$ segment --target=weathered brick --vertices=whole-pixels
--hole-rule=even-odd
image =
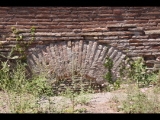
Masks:
[[[44,25],[39,25],[34,27],[37,29],[45,29],[46,27],[46,30],[48,26]]]
[[[51,11],[52,9],[52,7],[36,7],[37,12],[38,10],[42,11],[40,10],[45,11]]]
[[[35,17],[34,13],[33,15],[29,14],[26,15],[22,14],[18,14],[20,15],[15,15],[16,18],[35,18]]]
[[[2,10],[1,9],[0,14],[3,15],[7,14],[7,11],[6,10]]]
[[[76,10],[78,11],[73,11],[70,13],[75,14],[92,14],[94,12],[92,10],[84,11],[85,10],[81,11]]]
[[[63,25],[50,25],[46,28],[51,29],[58,29],[67,28],[67,26]]]
[[[63,28],[61,29],[51,29],[52,32],[73,32],[71,31],[75,32],[71,29]]]
[[[113,10],[109,9],[105,10],[101,9],[100,12],[100,13],[105,14],[113,14]]]
[[[38,25],[38,23],[36,22],[16,22],[17,25]]]
[[[109,24],[105,27],[111,28],[109,27],[117,27],[115,28],[120,27],[121,27],[123,26],[119,23],[117,24]]]
[[[103,21],[114,20],[114,18],[112,17],[109,17],[105,18],[96,18],[93,20],[99,21]]]
[[[136,17],[137,20],[148,20],[152,18],[149,17]],[[155,18],[155,16],[151,17],[154,18]]]
[[[151,30],[149,31],[145,31],[145,34],[160,34],[160,30]]]
[[[36,32],[52,32],[52,29],[36,29]],[[58,31],[57,30],[57,32],[58,32]]]
[[[57,19],[52,19],[52,21],[64,22],[67,21],[73,21],[73,19],[71,18],[60,19],[58,18],[59,19],[55,18]]]
[[[148,12],[146,13],[140,13],[143,15],[160,15],[160,12]]]
[[[89,28],[87,29],[82,29],[83,32],[97,32],[95,31],[99,32],[106,31],[110,31],[106,28]]]
[[[71,40],[83,40],[83,37],[68,37],[70,41]]]
[[[95,25],[83,25],[83,28],[85,26],[85,28],[89,28],[90,29],[98,27],[97,28],[100,26],[96,24]]]
[[[58,25],[60,23],[58,22],[40,22],[37,24],[42,25]]]
[[[114,39],[118,39],[118,36],[102,36],[104,37],[100,36],[99,35],[99,39],[103,39],[107,40],[107,39],[111,40]]]
[[[81,23],[78,22],[58,22],[59,25],[77,25]],[[84,23],[83,21],[82,25]]]
[[[160,19],[151,19],[147,22],[160,22]]]
[[[51,18],[47,18],[39,19],[35,18],[37,19],[31,19],[31,22],[51,22],[52,19]]]
[[[0,10],[6,10],[6,11],[11,9],[11,7],[1,7]]]
[[[69,21],[77,22],[81,22],[88,21],[88,19],[86,18],[79,18],[75,19],[75,18]]]
[[[102,35],[102,32],[90,32],[86,33],[83,33],[82,36],[93,36]]]
[[[57,18],[76,18],[80,16],[70,14],[66,15],[64,15],[59,13],[59,15],[57,15]]]
[[[44,11],[46,10],[42,11],[44,10],[38,10],[40,11],[37,13],[46,14],[50,14],[52,12],[49,10]],[[28,10],[28,12],[29,12],[29,11]],[[32,12],[33,12],[33,11],[32,10]]]
[[[64,26],[67,27],[69,29],[81,29],[83,27],[80,25],[66,25],[68,26]]]
[[[135,8],[127,10],[128,13],[140,13],[141,11],[141,9],[136,9]]]
[[[132,36],[132,38],[143,39],[149,38],[149,36],[147,35],[143,36]]]
[[[125,11],[122,9],[113,9],[113,14],[120,15]]]
[[[109,30],[107,31],[127,31],[129,29],[125,27],[112,27],[108,28]]]
[[[123,20],[133,20],[134,18],[135,17],[131,17],[123,16]]]
[[[100,14],[102,13],[98,14],[98,17],[112,17],[116,15],[112,14]]]
[[[103,35],[112,35],[110,36],[119,35],[120,37],[120,35],[124,36],[122,35],[134,35],[134,33],[132,32],[128,32],[122,31],[124,32],[118,31],[120,32],[103,32]]]
[[[8,20],[10,21],[8,22],[18,22],[16,21],[21,22],[30,22],[32,20],[28,18],[13,18]]]
[[[34,15],[35,18],[50,18],[55,17],[56,19],[57,15],[47,14],[37,14],[39,15]]]
[[[123,39],[129,39],[133,37],[130,35],[126,36],[118,36],[118,38]]]
[[[160,12],[159,11],[160,7],[105,7],[100,7],[0,7],[0,34],[6,34],[11,31],[10,27],[14,26],[19,29],[26,29],[30,30],[33,25],[36,27],[36,32],[41,32],[50,34],[51,33],[55,34],[59,33],[60,36],[51,37],[51,35],[45,36],[37,36],[36,40],[40,40],[41,42],[49,44],[49,40],[53,41],[56,40],[81,40],[79,39],[86,40],[99,40],[99,43],[105,42],[111,46],[114,46],[121,50],[125,50],[126,54],[134,56],[144,55],[151,54],[159,54],[157,50],[159,49],[159,45],[160,39],[159,41],[160,34],[157,32],[160,28],[159,22],[160,22],[159,16]],[[133,49],[137,50],[135,55],[131,53]],[[126,49],[130,50],[128,54]],[[153,50],[151,53],[148,49]],[[148,50],[147,52],[142,50]],[[30,39],[26,37],[25,39]]]
[[[148,23],[149,20],[140,20],[134,19],[132,20],[128,20],[125,22],[130,24],[133,23],[135,24],[136,23]]]
[[[0,22],[0,25],[12,25],[16,24],[16,22]]]
[[[123,16],[136,17],[141,15],[138,13],[122,13]]]
[[[121,24],[122,27],[124,27],[134,28],[138,25],[136,24]]]

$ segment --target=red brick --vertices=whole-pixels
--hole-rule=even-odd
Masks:
[[[16,22],[0,22],[0,25],[12,25],[16,24]]]
[[[57,17],[57,15],[47,14],[38,14],[34,17],[37,18],[48,18]]]
[[[38,22],[39,25],[58,25],[60,23],[58,22]]]
[[[77,18],[79,16],[75,15],[70,15],[72,14],[68,15],[63,15],[59,14],[61,15],[57,15],[57,18]]]
[[[36,32],[52,32],[52,29],[36,29]]]
[[[0,7],[0,12],[2,10],[6,10],[6,11],[11,9],[11,7]]]
[[[17,25],[38,25],[38,23],[36,22],[16,22]]]
[[[57,18],[59,19],[55,18],[57,19],[52,19],[52,21],[64,22],[67,21],[73,21],[73,19],[71,18],[67,18],[61,19]]]
[[[114,20],[114,18],[112,17],[107,18],[109,17],[105,18],[107,17],[103,18],[96,18],[93,20],[99,21],[103,21]]]
[[[141,9],[131,9],[127,10],[127,13],[140,13],[141,11]]]
[[[152,18],[152,17],[136,17],[137,20],[148,20]],[[154,19],[156,17],[154,16],[153,16]]]
[[[87,14],[81,13],[83,14],[78,14],[77,17],[89,17],[89,15]]]
[[[67,11],[69,12],[56,12],[58,13],[52,12],[52,14],[59,15],[78,15],[76,14],[71,14],[71,11]]]
[[[107,9],[105,10],[100,10],[99,13],[104,14],[112,14],[113,12],[113,10]]]
[[[121,9],[113,9],[113,14],[120,15],[125,11]]]
[[[46,11],[51,11],[52,9],[52,7],[35,7],[37,12],[38,11],[40,10],[41,12],[41,10]]]
[[[52,29],[52,32],[71,32],[73,30],[71,29]]]
[[[19,21],[20,22],[21,21],[26,22],[30,22],[32,20],[28,18],[13,18],[8,21],[10,22],[15,22]]]
[[[106,24],[119,24],[121,22],[117,21],[106,21]],[[123,21],[122,23],[124,23]],[[125,22],[126,22],[126,21],[125,20]]]
[[[60,26],[61,25],[77,25],[81,23],[77,22],[58,22]]]
[[[19,10],[15,13],[18,14],[28,14],[30,13],[26,10]]]
[[[0,25],[0,29],[4,28],[4,26],[2,25]]]
[[[70,13],[75,14],[92,14],[93,11],[73,11]]]
[[[134,20],[136,18],[132,17],[123,16],[123,18],[122,16],[123,20]]]
[[[134,22],[139,23],[148,23],[148,20],[136,20],[135,18]]]
[[[27,15],[15,15],[16,18],[35,18],[35,15],[29,15],[31,14]]]
[[[51,14],[51,11],[44,11],[40,10],[39,12],[38,10],[38,13],[45,14]],[[33,11],[32,10],[32,12],[33,12]]]
[[[90,10],[95,10],[99,8],[100,7],[77,7],[78,12],[79,11]]]
[[[67,28],[70,29],[75,29],[82,28],[82,25],[67,25]]]
[[[160,15],[160,12],[148,12],[146,13],[140,13],[143,15]]]
[[[39,25],[34,27],[37,29],[48,29],[48,26],[43,25]]]
[[[141,15],[138,13],[122,13],[123,16],[136,17]]]
[[[5,10],[0,10],[0,14],[4,14],[3,15],[7,14],[7,11]]]
[[[97,24],[95,25],[84,25],[83,28],[95,28],[100,26]]]
[[[63,25],[50,25],[46,28],[51,29],[63,28],[67,28],[67,26]]]
[[[77,19],[71,19],[71,21],[78,22],[88,21],[88,19],[84,18],[79,18]]]
[[[112,17],[116,15],[112,14],[100,14],[102,13],[98,14],[98,17]]]
[[[39,19],[35,18],[37,19],[31,19],[31,22],[51,22],[51,18],[47,18]]]

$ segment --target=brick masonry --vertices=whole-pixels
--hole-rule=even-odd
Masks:
[[[51,58],[49,57],[44,58],[42,52],[42,49],[48,49],[47,54],[51,53],[54,59],[50,60],[58,69],[58,70],[62,71],[63,67],[62,63],[56,61],[63,61],[66,67],[64,71],[58,74],[65,73],[71,64],[67,64],[67,60],[74,56],[69,53],[75,54],[73,59],[79,63],[76,67],[77,70],[83,67],[84,71],[89,68],[91,69],[94,65],[96,60],[101,59],[102,62],[105,59],[100,55],[112,54],[111,57],[114,62],[118,61],[120,55],[123,60],[123,56],[134,57],[132,58],[141,56],[144,57],[146,64],[149,68],[157,68],[159,64],[160,48],[159,43],[160,45],[160,7],[104,7],[0,7],[0,30],[1,38],[0,40],[1,44],[4,44],[3,48],[0,48],[1,53],[9,51],[11,46],[15,44],[15,40],[11,33],[11,27],[13,26],[25,32],[21,33],[26,41],[30,39],[30,36],[27,31],[34,25],[36,29],[35,37],[36,37],[31,49],[43,47],[40,49],[42,55],[34,57],[37,58],[43,58],[42,63],[47,59]],[[55,52],[51,52],[57,49],[62,52],[64,49],[64,53]],[[94,70],[88,70],[89,74],[94,74]],[[106,44],[108,47],[108,52],[104,53],[105,49]],[[77,55],[77,51],[80,51]]]

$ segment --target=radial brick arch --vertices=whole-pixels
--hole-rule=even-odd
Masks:
[[[92,40],[75,40],[71,41],[61,41],[53,42],[49,44],[45,45],[36,45],[36,47],[32,48],[29,50],[28,61],[30,67],[33,71],[34,72],[38,73],[45,72],[48,74],[53,75],[52,77],[62,78],[67,77],[71,77],[73,73],[73,72],[87,78],[92,78],[96,83],[101,84],[105,82],[104,77],[105,73],[106,74],[107,70],[104,66],[107,57],[111,58],[113,61],[113,67],[112,71],[115,78],[116,78],[118,74],[117,73],[119,70],[120,63],[124,60],[126,55],[122,53],[122,52],[111,46],[107,46],[106,44],[97,43],[99,42]]]

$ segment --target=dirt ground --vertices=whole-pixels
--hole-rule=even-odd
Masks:
[[[80,99],[81,101],[81,103],[84,98],[84,96],[88,98],[89,98],[87,104],[80,104],[75,105],[75,110],[77,109],[81,109],[85,108],[87,114],[88,113],[123,113],[120,111],[118,111],[117,106],[119,107],[119,102],[116,101],[122,101],[126,99],[127,97],[127,92],[126,85],[124,85],[121,89],[109,92],[99,93],[90,94],[79,96],[79,98],[75,98],[75,100],[78,99],[76,100]],[[71,100],[69,98],[65,98],[65,97],[60,96],[58,97],[51,97],[51,101],[54,101],[54,104],[57,109],[62,109],[62,105],[63,107],[64,108],[68,108],[72,106]],[[144,93],[148,93],[154,88],[141,88],[140,90]],[[43,100],[41,102],[41,106],[43,103],[43,105],[47,103],[47,101]]]
[[[121,100],[125,100],[127,96],[126,89],[122,89],[124,88],[117,90],[109,92],[100,93],[88,94],[80,96],[78,97],[80,98],[74,98],[81,101],[80,102],[74,106],[75,111],[76,109],[80,110],[81,109],[85,109],[86,113],[121,113],[121,112],[117,110],[118,102],[117,104],[116,100],[121,101]],[[54,107],[58,110],[66,109],[65,113],[70,111],[68,108],[72,109],[71,108],[73,104],[72,105],[71,99],[63,96],[58,96],[56,97],[50,97],[50,99],[42,98],[39,100],[38,101],[38,105],[39,103],[42,108],[44,107],[44,108],[49,104],[49,100],[53,106]],[[0,92],[0,113],[8,113],[9,111],[9,109],[7,101],[8,97],[4,92]],[[141,91],[145,93],[145,92],[147,93],[151,88],[142,88]]]

